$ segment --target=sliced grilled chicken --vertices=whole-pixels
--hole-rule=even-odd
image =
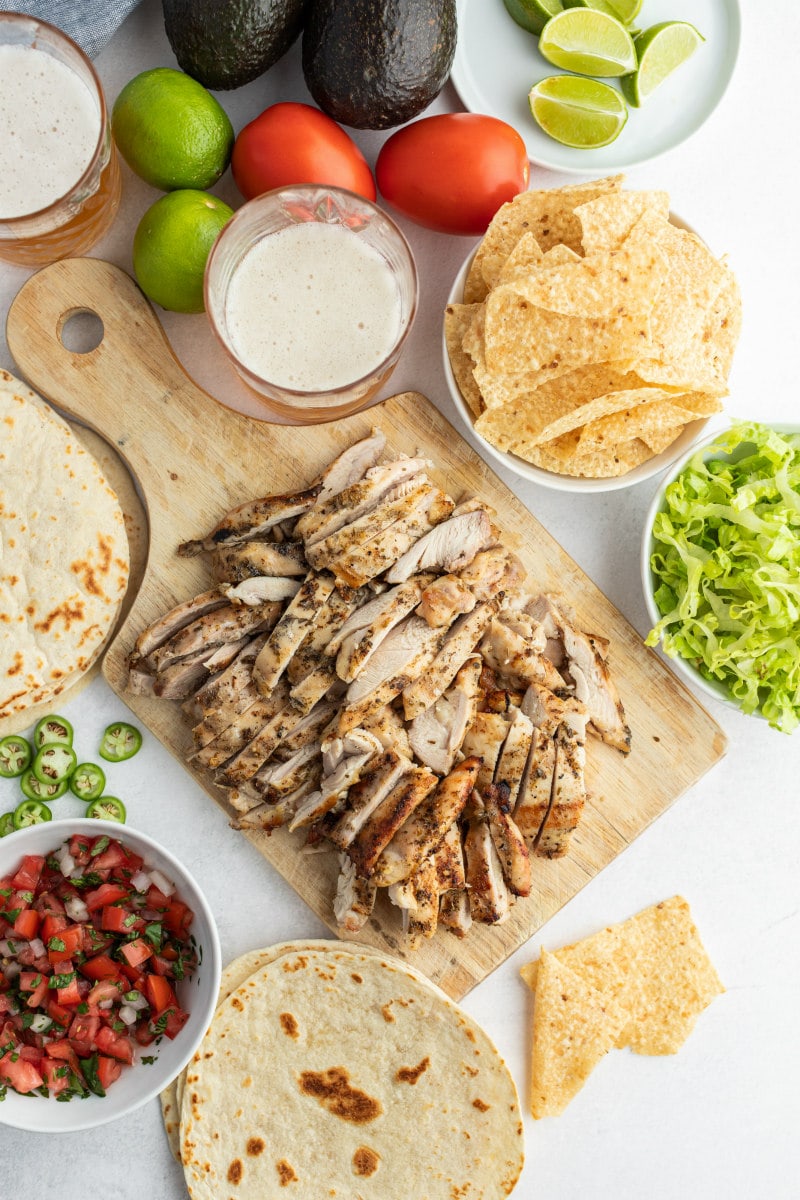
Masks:
[[[555,736],[537,728],[534,733],[529,761],[513,815],[515,823],[525,838],[532,844],[535,840],[550,809],[556,760]]]
[[[235,585],[224,583],[220,585],[220,591],[231,603],[255,606],[268,602],[283,601],[295,596],[301,585],[300,579],[295,578],[271,576],[250,577]]]
[[[578,630],[561,615],[559,626],[567,660],[569,674],[574,683],[575,695],[588,709],[591,726],[603,740],[625,754],[630,753],[631,731],[626,722],[624,708],[616,687],[610,676],[605,658],[608,642]]]
[[[456,575],[441,575],[424,589],[416,612],[432,626],[449,626],[459,614],[471,612],[475,608],[477,600],[473,592]]]
[[[458,821],[451,824],[438,848],[433,853],[432,858],[435,866],[437,888],[440,893],[464,888],[466,884],[465,868],[462,839]]]
[[[503,877],[502,866],[491,835],[488,819],[479,793],[473,793],[466,811],[467,829],[464,843],[467,889],[471,914],[474,920],[490,924],[499,924],[507,919],[510,909],[510,901],[507,887]]]
[[[338,677],[347,682],[351,682],[365,666],[390,631],[415,608],[421,598],[421,587],[418,581],[412,580],[379,595],[351,615],[328,646],[329,653],[334,646],[338,646],[335,668]],[[348,624],[351,628],[346,630]]]
[[[297,493],[269,496],[247,502],[228,512],[204,538],[183,543],[178,548],[177,553],[184,558],[215,550],[220,545],[234,545],[263,536],[276,525],[307,512],[313,505],[321,490],[321,483],[313,487]]]
[[[302,784],[314,777],[315,787],[321,779],[320,744],[312,741],[301,748],[285,761],[270,761],[253,776],[250,782],[252,788],[266,800],[275,801],[293,792]]]
[[[529,852],[523,836],[511,815],[511,806],[508,785],[501,783],[490,786],[483,795],[484,808],[492,840],[501,864],[504,879],[510,891],[516,896],[528,896],[531,890],[531,866]]]
[[[340,493],[299,518],[295,527],[295,535],[304,541],[306,549],[344,526],[357,520],[383,499],[394,488],[434,465],[427,459],[405,457],[369,469],[363,479],[349,486]]]
[[[570,838],[580,820],[586,800],[585,773],[585,746],[587,715],[583,709],[576,706],[559,726],[555,736],[556,757],[550,806],[534,842],[534,852],[538,855],[550,858],[561,857],[567,852]]]
[[[473,723],[467,731],[462,746],[463,753],[468,756],[477,756],[480,760],[481,764],[476,784],[479,790],[485,790],[493,781],[495,767],[509,728],[509,719],[503,714],[482,712],[478,712]]]
[[[411,481],[411,486],[403,486],[390,492],[384,500],[355,521],[342,527],[333,533],[307,547],[306,552],[308,560],[315,569],[331,568],[338,558],[372,539],[414,509],[437,490],[431,482],[423,476]]]
[[[290,735],[302,719],[302,715],[291,704],[287,704],[259,731],[253,739],[217,772],[216,780],[221,786],[234,787],[251,778],[266,763],[281,740]]]
[[[255,682],[263,696],[268,694],[276,684],[292,656],[316,621],[319,611],[332,592],[335,582],[332,576],[310,573],[295,596],[286,607],[255,662],[253,672]]]
[[[218,710],[236,701],[243,687],[252,682],[252,667],[256,657],[268,634],[263,633],[250,640],[229,667],[214,678],[206,682],[183,706],[185,714],[197,721],[206,719]],[[256,698],[254,693],[252,699]]]
[[[343,626],[351,617],[365,606],[371,595],[368,589],[351,589],[340,582],[333,590],[319,612],[313,624],[287,666],[287,676],[292,684],[298,683],[313,671],[322,666],[332,668],[330,648],[333,640],[337,638]]]
[[[336,894],[333,904],[334,915],[339,929],[348,934],[354,934],[362,929],[372,912],[377,892],[376,886],[370,881],[359,877],[346,854],[341,854],[339,859],[340,865]]]
[[[302,544],[288,542],[280,543],[260,541],[253,541],[237,546],[223,546],[214,551],[212,558],[212,575],[216,582],[237,584],[254,577],[268,576],[277,577],[303,577],[309,572]]]
[[[493,779],[494,783],[507,786],[509,790],[508,801],[510,812],[515,807],[531,749],[534,728],[531,719],[518,707],[511,711],[508,731],[495,767]],[[488,788],[484,796],[489,794]]]
[[[251,829],[259,830],[269,833],[278,828],[289,823],[299,806],[313,789],[314,785],[312,780],[307,780],[295,792],[283,797],[277,803],[252,801],[251,797],[257,795],[246,785],[229,793],[229,801],[243,814],[233,823],[235,828],[246,830]]]
[[[331,695],[337,683],[337,677],[332,667],[320,666],[307,675],[298,683],[293,686],[291,692],[291,701],[295,708],[302,714],[307,714],[325,697]]]
[[[413,767],[410,758],[392,749],[385,749],[383,753],[374,757],[363,770],[357,783],[349,789],[346,809],[327,833],[328,839],[341,850],[348,848],[364,824],[398,782]]]
[[[525,610],[539,622],[543,629],[546,640],[544,653],[560,671],[565,664],[566,660],[565,652],[560,630],[555,617],[555,608],[550,598],[545,595],[540,595],[524,605]]]
[[[207,741],[191,758],[211,769],[216,769],[250,743],[288,704],[288,689],[283,681],[273,692],[271,696],[266,698],[260,696],[251,704],[244,709],[212,739]]]
[[[402,717],[394,706],[387,704],[366,716],[362,722],[362,727],[375,735],[379,740],[385,750],[393,749],[399,754],[409,759],[413,758],[413,753],[409,741],[408,733]]]
[[[339,728],[343,731],[356,725],[365,717],[388,704],[431,664],[446,631],[432,629],[421,619],[412,614],[392,630],[358,676],[349,686],[346,696],[346,703],[341,712]]]
[[[403,691],[403,707],[406,720],[411,721],[432,705],[452,683],[460,669],[473,653],[483,634],[492,619],[494,608],[489,602],[478,606],[471,612],[460,617],[447,632],[435,657],[425,673]]]
[[[154,689],[156,676],[141,666],[139,661],[131,657],[128,663],[128,669],[127,688],[132,694],[142,696],[154,696]]]
[[[406,927],[408,950],[417,949],[423,940],[431,938],[435,934],[438,922],[439,902],[439,893],[436,868],[432,855],[428,855],[405,884],[406,889],[410,894],[413,902],[407,909],[408,914]]]
[[[179,660],[157,673],[152,694],[165,699],[186,699],[213,673],[219,673],[235,660],[242,649],[247,645],[248,639],[244,638],[237,641],[226,643],[214,651],[202,650]]]
[[[204,648],[211,652],[224,643],[238,641],[248,634],[254,634],[273,627],[280,613],[280,605],[270,603],[251,608],[227,603],[224,607],[211,611],[187,624],[177,633],[150,653],[141,665],[157,674],[179,659]]]
[[[467,730],[475,721],[479,691],[481,661],[478,656],[470,657],[457,674],[451,688],[431,706],[415,718],[409,730],[409,744],[419,760],[442,776],[448,774],[462,745]]]
[[[479,601],[495,599],[502,595],[507,599],[514,596],[523,585],[526,577],[525,568],[517,556],[500,545],[479,552],[471,562],[458,573],[460,578],[473,592]]]
[[[506,713],[512,708],[521,706],[525,693],[525,688],[513,688],[502,685],[495,670],[487,665],[482,661],[482,667],[480,684],[481,688],[481,701],[480,706],[483,711]]]
[[[435,570],[446,573],[458,571],[472,562],[478,552],[487,548],[496,541],[496,532],[486,511],[476,510],[451,517],[424,535],[409,548],[387,573],[386,578],[388,582],[394,584],[403,582],[418,572]]]
[[[446,518],[452,510],[453,501],[437,488],[419,497],[403,516],[374,537],[358,545],[331,561],[330,566],[338,578],[342,579],[351,586],[359,587],[380,575],[422,534]]]
[[[504,610],[491,623],[481,644],[481,651],[485,660],[498,674],[501,680],[512,685],[526,686],[532,682],[538,682],[552,690],[565,688],[565,682],[543,651],[546,643],[543,633],[538,639],[533,618]]]
[[[279,751],[291,754],[305,746],[310,742],[324,740],[328,726],[336,715],[337,709],[335,703],[319,703],[305,715],[304,715],[288,736],[283,739]]]
[[[440,781],[434,792],[421,803],[398,831],[383,851],[376,865],[374,877],[378,886],[385,886],[406,879],[428,855],[435,851],[452,823],[458,819],[475,784],[481,760],[473,755],[459,763],[450,774]]]
[[[292,830],[317,820],[338,806],[350,788],[360,780],[362,774],[381,752],[381,747],[376,737],[361,730],[357,730],[343,739],[336,739],[331,743],[323,743],[323,775],[319,788],[318,799],[308,801],[297,811],[290,827]]]
[[[460,938],[466,937],[472,925],[472,916],[468,893],[465,889],[445,891],[440,897],[439,916],[439,925]]]
[[[414,767],[405,774],[385,797],[374,807],[349,845],[348,852],[359,874],[366,876],[371,875],[381,853],[404,823],[414,811],[438,784],[438,777],[425,767]]]
[[[375,427],[369,436],[348,447],[329,465],[316,482],[322,485],[314,508],[320,507],[363,478],[367,471],[376,465],[386,448],[386,439],[384,433]]]
[[[228,600],[215,588],[175,606],[139,634],[131,658],[132,662],[145,658],[155,649],[171,638],[192,621],[228,604]]]

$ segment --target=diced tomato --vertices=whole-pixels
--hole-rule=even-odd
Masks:
[[[59,1004],[56,999],[51,997],[47,1002],[47,1015],[58,1025],[65,1029],[69,1025],[73,1017],[73,1010],[64,1006]]]
[[[120,952],[124,957],[130,967],[136,967],[147,959],[151,957],[153,953],[151,946],[142,938],[137,938],[132,941],[124,944],[120,948]]]
[[[86,1014],[76,1014],[68,1030],[68,1038],[79,1057],[88,1057],[94,1050],[95,1040],[101,1025],[99,1017]]]
[[[14,922],[13,928],[15,933],[27,940],[35,938],[39,928],[40,919],[40,914],[31,908],[22,909]]]
[[[137,1043],[142,1046],[149,1046],[154,1042],[156,1035],[150,1027],[149,1022],[144,1021],[139,1023],[135,1026],[134,1035]]]
[[[152,1009],[157,1015],[170,1006],[177,1007],[177,1001],[174,991],[165,978],[157,975],[148,975],[145,979],[145,995]]]
[[[40,1005],[48,994],[48,977],[37,971],[22,971],[19,976],[19,982],[20,992],[25,994],[28,1008],[34,1008]]]
[[[99,853],[93,856],[92,863],[92,870],[100,872],[113,870],[127,865],[127,857],[120,842],[111,841],[108,846]]]
[[[52,937],[56,936],[69,926],[69,921],[65,915],[57,914],[49,914],[45,916],[41,926],[41,937],[46,946]]]
[[[68,1062],[76,1070],[79,1066],[77,1056],[70,1043],[65,1039],[48,1043],[47,1050],[47,1055],[54,1058]]]
[[[181,939],[186,938],[194,916],[192,911],[184,902],[172,897],[163,918],[163,924],[170,932]]]
[[[164,1033],[168,1038],[173,1039],[178,1034],[185,1024],[189,1017],[189,1013],[176,1006],[165,1011],[167,1018]]]
[[[159,890],[155,884],[151,884],[146,894],[146,905],[148,909],[165,911],[169,906],[170,902],[170,898]]]
[[[122,976],[131,984],[141,990],[143,990],[144,976],[138,967],[132,967],[125,963],[120,963],[119,966]]]
[[[41,1069],[45,1083],[51,1096],[56,1096],[69,1086],[69,1068],[62,1060],[48,1056],[42,1060]]]
[[[17,890],[26,890],[33,891],[37,889],[45,862],[44,857],[39,855],[26,855],[11,882],[11,886]]]
[[[84,901],[89,911],[92,912],[107,905],[112,905],[128,898],[130,890],[118,883],[103,883],[102,885],[86,894]]]
[[[133,1062],[133,1045],[128,1037],[118,1035],[107,1026],[100,1028],[95,1039],[98,1049],[104,1053],[121,1062],[129,1063]]]
[[[55,965],[66,959],[71,959],[73,955],[83,949],[84,937],[83,925],[75,924],[60,931],[46,942],[49,961]],[[55,942],[55,946],[51,943]]]
[[[41,892],[34,902],[34,906],[41,914],[46,915],[65,914],[64,903],[51,891]]]
[[[83,996],[78,984],[77,976],[73,975],[69,982],[64,986],[55,989],[58,1003],[65,1006],[76,1005],[82,1002]],[[72,964],[60,964],[63,968]]]
[[[83,942],[82,949],[84,954],[88,957],[92,957],[101,953],[108,949],[113,947],[115,943],[112,935],[108,933],[104,933],[90,925],[83,925]]]
[[[87,997],[87,1002],[92,1009],[104,1002],[110,1000],[118,1003],[125,985],[118,981],[104,980],[95,984],[92,988]]]
[[[79,969],[84,976],[92,981],[109,980],[122,980],[120,964],[115,963],[107,954],[101,953],[81,964]]]
[[[75,834],[70,838],[69,847],[69,854],[74,860],[77,866],[83,866],[87,865],[90,859],[90,855],[92,840],[82,835]]]
[[[13,1012],[16,1007],[16,1002],[10,994],[6,993],[2,993],[0,996],[0,1017],[7,1013]]]
[[[100,925],[103,930],[125,935],[135,932],[141,932],[145,927],[145,922],[130,910],[123,907],[107,906],[102,909]]]
[[[24,1058],[15,1051],[8,1051],[0,1060],[0,1081],[10,1084],[16,1091],[25,1094],[30,1092],[41,1086],[44,1082],[43,1077],[35,1065]]]
[[[113,1058],[102,1055],[98,1055],[97,1068],[97,1074],[98,1080],[102,1088],[106,1090],[119,1078],[122,1068],[122,1063]]]

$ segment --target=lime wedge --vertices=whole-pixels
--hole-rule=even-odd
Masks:
[[[504,0],[505,7],[515,22],[523,28],[534,34],[540,34],[545,25],[553,15],[563,11],[563,5],[560,0]]]
[[[628,101],[633,107],[639,107],[664,80],[670,74],[693,54],[699,45],[705,40],[695,27],[685,22],[671,21],[655,25],[638,35],[634,43],[639,63],[638,70],[621,81],[622,90]]]
[[[563,8],[588,8],[607,13],[627,25],[636,17],[641,9],[643,0],[563,0]]]
[[[624,99],[615,88],[595,80],[566,75],[547,77],[533,86],[529,93],[529,103],[533,117],[546,134],[565,145],[577,148],[598,148],[609,144],[615,140],[624,126],[628,115]]]
[[[581,75],[612,77],[626,75],[636,71],[638,63],[633,42],[627,30],[616,18],[594,9],[572,8],[555,15],[545,26],[540,37],[539,50],[545,59],[557,66]]]

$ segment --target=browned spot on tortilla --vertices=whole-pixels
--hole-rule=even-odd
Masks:
[[[299,1035],[298,1023],[292,1013],[285,1012],[280,1014],[279,1019],[283,1032],[288,1036],[297,1039]]]
[[[41,621],[35,623],[34,627],[37,631],[46,632],[51,632],[57,621],[63,621],[65,628],[70,630],[73,620],[79,622],[85,620],[85,610],[81,601],[77,601],[73,606],[66,601],[53,610]]]
[[[396,1074],[396,1079],[400,1082],[404,1082],[414,1086],[421,1076],[430,1066],[430,1061],[428,1055],[415,1067],[403,1067],[399,1068]]]
[[[350,1083],[348,1071],[342,1067],[333,1067],[324,1072],[306,1071],[301,1073],[299,1081],[300,1090],[306,1095],[317,1099],[328,1111],[344,1120],[357,1124],[363,1124],[374,1120],[384,1111],[381,1103],[360,1089],[353,1087]]]
[[[308,959],[300,955],[296,960],[283,963],[283,970],[288,973],[292,973],[306,968],[308,964]]]
[[[476,1039],[475,1036],[474,1031],[467,1026],[464,1030],[465,1035],[470,1041],[474,1043]]]
[[[394,1023],[396,1020],[391,1010],[392,1002],[390,1001],[382,1007],[381,1011],[384,1019],[388,1023]]]
[[[351,973],[351,977],[353,981],[359,984],[363,982],[363,977],[356,973]]]
[[[482,1112],[486,1112],[491,1107],[479,1098],[475,1098],[472,1102],[473,1107]]]
[[[364,1177],[372,1176],[378,1168],[380,1161],[380,1157],[375,1151],[368,1147],[364,1146],[359,1146],[356,1150],[353,1156],[353,1167],[355,1174]]]
[[[12,666],[8,668],[7,675],[12,676],[17,674],[23,669],[23,656],[17,651],[14,656],[14,661]]]
[[[243,1087],[251,1087],[253,1082],[252,1077],[248,1076],[243,1079],[242,1084]]]
[[[243,1173],[243,1168],[241,1160],[237,1159],[233,1159],[228,1169],[227,1176],[228,1183],[236,1184],[240,1183]]]
[[[479,1072],[478,1068],[471,1067],[468,1063],[462,1064],[462,1069],[472,1077],[477,1076]]]
[[[255,1157],[261,1154],[265,1148],[265,1144],[262,1138],[252,1137],[247,1141],[247,1154],[250,1156]]]
[[[244,1011],[244,1006],[237,996],[233,996],[231,999],[231,1005],[239,1011]]]
[[[276,1163],[276,1167],[280,1181],[280,1186],[284,1187],[293,1182],[297,1181],[298,1178],[293,1168],[286,1160],[282,1159]]]

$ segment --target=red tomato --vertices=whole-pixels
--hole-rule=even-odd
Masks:
[[[44,856],[30,855],[24,857],[20,866],[10,885],[17,890],[36,890],[45,863]]]
[[[16,1091],[25,1094],[43,1085],[44,1080],[42,1076],[33,1064],[9,1051],[0,1060],[0,1083],[9,1083]]]
[[[459,113],[422,118],[398,130],[384,143],[376,162],[376,177],[380,191],[389,204],[417,223],[441,232],[463,235],[481,235],[501,205],[528,188],[529,163],[526,149],[521,137],[512,127],[496,118],[484,115]]]
[[[348,189],[370,200],[376,199],[375,182],[363,154],[345,131],[327,115],[309,105],[290,102],[273,104],[241,130],[235,142],[231,165],[235,181],[244,198],[250,199],[272,189],[305,183],[325,184]]]

